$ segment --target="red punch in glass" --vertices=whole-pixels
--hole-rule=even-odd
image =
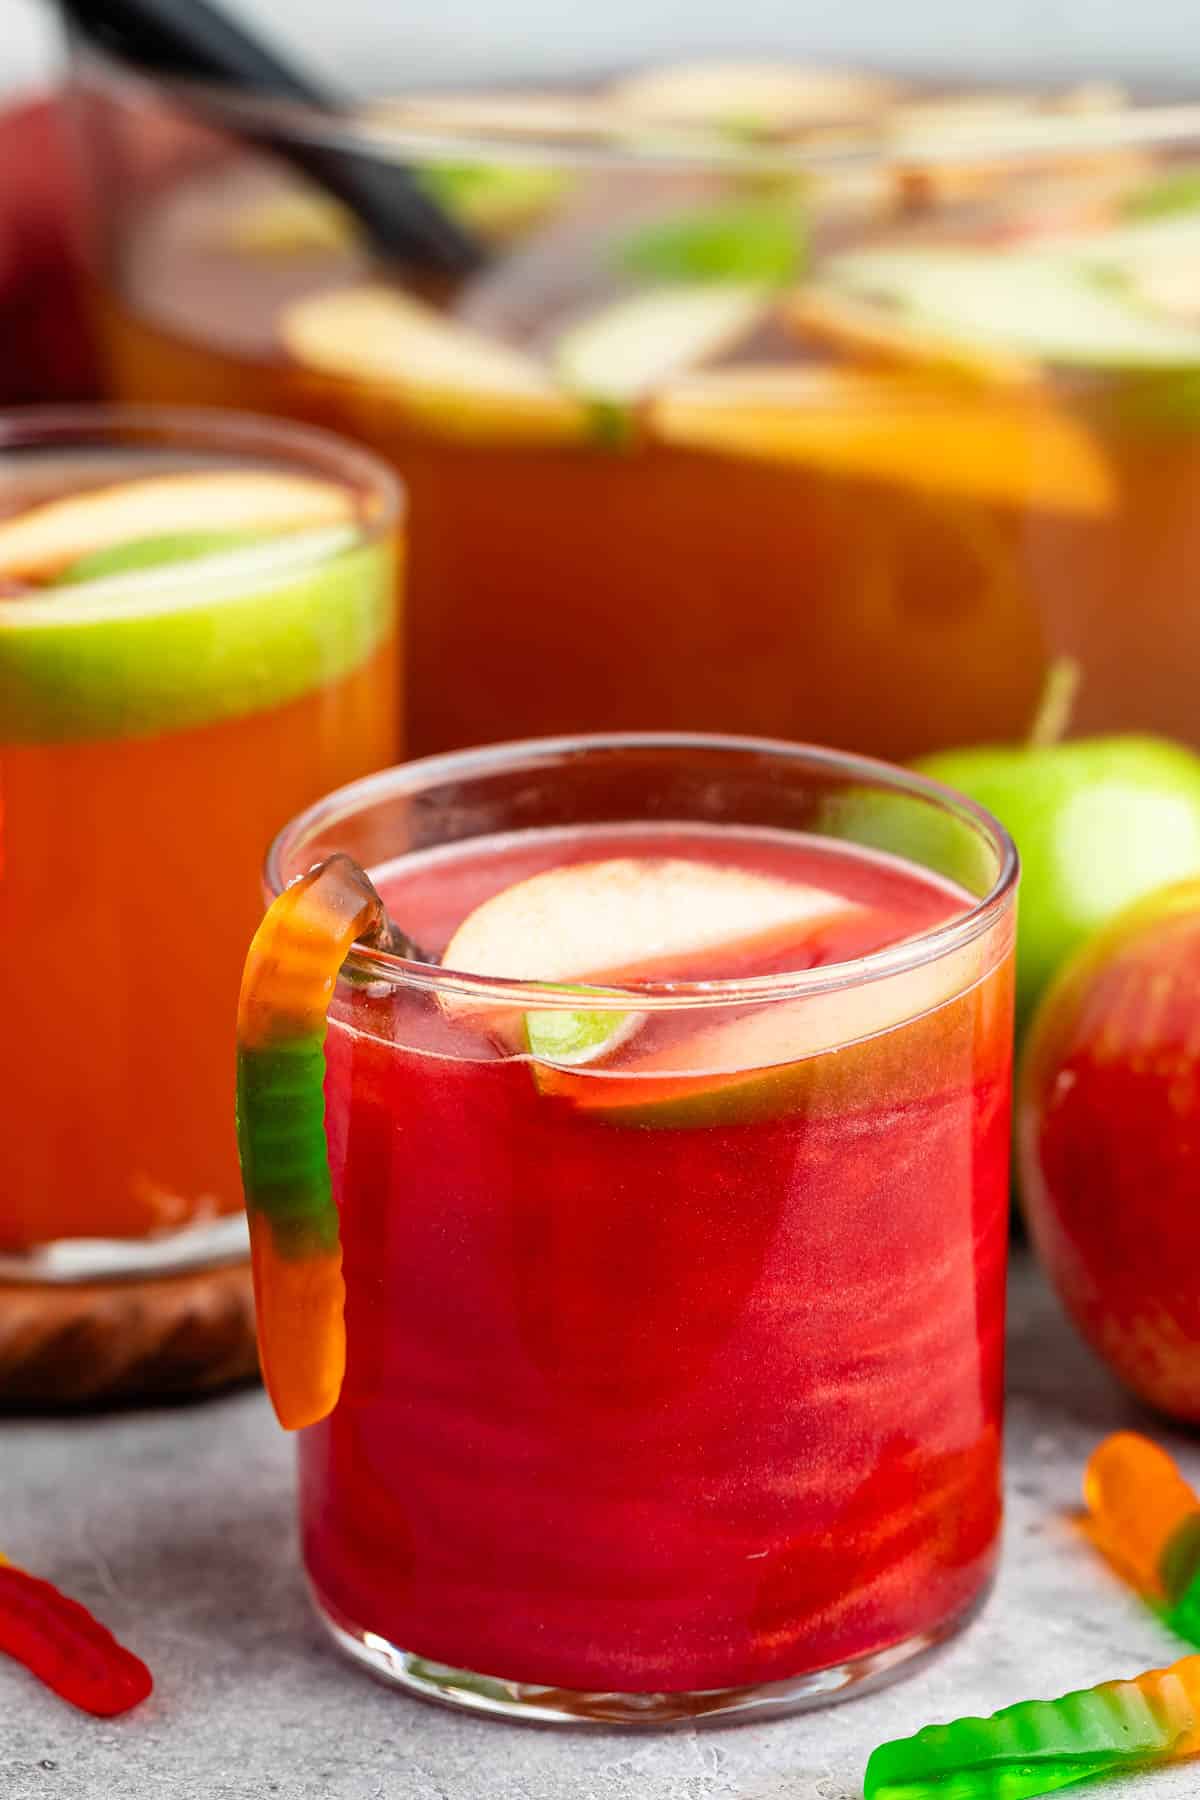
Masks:
[[[342,790],[284,829],[268,861],[274,900],[248,961],[240,1018],[240,1123],[267,1381],[284,1424],[307,1427],[300,1441],[302,1544],[318,1611],[343,1650],[406,1687],[484,1710],[545,1719],[648,1720],[809,1704],[885,1677],[965,1623],[988,1588],[998,1539],[1015,853],[993,820],[933,783],[864,759],[749,740],[650,736],[541,741],[417,762]]]

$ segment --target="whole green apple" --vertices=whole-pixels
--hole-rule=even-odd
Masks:
[[[1055,1288],[1082,1333],[1128,1386],[1150,1404],[1181,1419],[1200,1423],[1200,1209],[1197,1205],[1197,1171],[1200,1167],[1200,879],[1192,878],[1143,897],[1100,930],[1069,963],[1046,993],[1028,1034],[1017,1098],[1017,1138],[1021,1192],[1033,1242]]]
[[[995,814],[1013,835],[1022,860],[1017,969],[1017,1016],[1019,1032],[1050,978],[1087,937],[1130,902],[1165,883],[1200,872],[1200,757],[1179,745],[1154,737],[1129,735],[1078,740],[1043,746],[984,746],[934,754],[916,765],[925,773],[967,794]]]

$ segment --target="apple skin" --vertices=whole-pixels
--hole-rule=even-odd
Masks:
[[[917,763],[921,771],[970,796],[997,816],[1015,839],[1022,865],[1017,962],[1017,1029],[1021,1034],[1044,988],[1070,955],[1128,903],[1170,881],[1200,872],[1200,756],[1180,745],[1149,736],[1125,735],[1076,740],[1043,747],[988,746],[936,753]]]
[[[1046,995],[1028,1038],[1017,1099],[1017,1145],[1023,1202],[1031,1236],[1051,1281],[1082,1334],[1125,1384],[1150,1405],[1180,1420],[1200,1423],[1200,878],[1159,889],[1119,915],[1074,957]]]
[[[91,398],[99,392],[99,370],[87,314],[81,222],[83,202],[76,183],[61,105],[57,100],[38,98],[0,110],[0,404]]]

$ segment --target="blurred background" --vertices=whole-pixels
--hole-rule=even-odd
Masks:
[[[735,8],[719,0],[625,0],[585,9],[563,9],[558,0],[514,0],[482,9],[475,0],[440,0],[436,8],[393,6],[397,44],[393,85],[406,65],[416,77],[465,77],[478,68],[495,77],[513,43],[523,40],[520,69],[568,67],[574,62],[623,59],[634,31],[643,57],[670,56],[683,48],[720,50],[766,44],[813,54],[846,54],[872,61],[903,61],[970,75],[1070,68],[1187,79],[1199,53],[1194,9],[1184,0],[1145,0],[1135,8],[1125,0],[1011,0],[1004,8],[964,7],[959,0],[860,0],[853,6],[826,0],[795,8],[780,7],[779,0],[739,0]],[[378,49],[380,9],[374,0],[251,0],[241,0],[240,13],[278,31],[315,60],[335,63],[352,79],[371,85],[370,42]],[[35,80],[54,66],[56,33],[49,0],[0,0],[0,82],[9,88]],[[355,59],[355,20],[362,21],[360,61]]]

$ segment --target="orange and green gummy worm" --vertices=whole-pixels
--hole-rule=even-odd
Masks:
[[[1090,1458],[1083,1482],[1089,1532],[1098,1547],[1178,1634],[1200,1645],[1200,1499],[1167,1451],[1139,1433],[1119,1432],[1105,1439]]]
[[[987,1718],[964,1717],[948,1724],[926,1727],[911,1737],[884,1744],[871,1754],[864,1777],[864,1800],[1028,1800],[1094,1778],[1190,1758],[1200,1753],[1200,1655],[1193,1655],[1168,1668],[1149,1671],[1129,1680],[1111,1681],[1052,1700],[1026,1700],[1008,1707]]]
[[[282,1426],[295,1430],[325,1417],[337,1402],[345,1367],[344,1291],[338,1213],[333,1197],[325,1132],[324,1051],[328,1009],[341,967],[355,940],[385,948],[391,940],[385,908],[365,872],[348,856],[334,855],[291,884],[271,904],[250,946],[242,980],[237,1023],[237,1128],[244,1192],[249,1224],[259,1346],[264,1382]]]

